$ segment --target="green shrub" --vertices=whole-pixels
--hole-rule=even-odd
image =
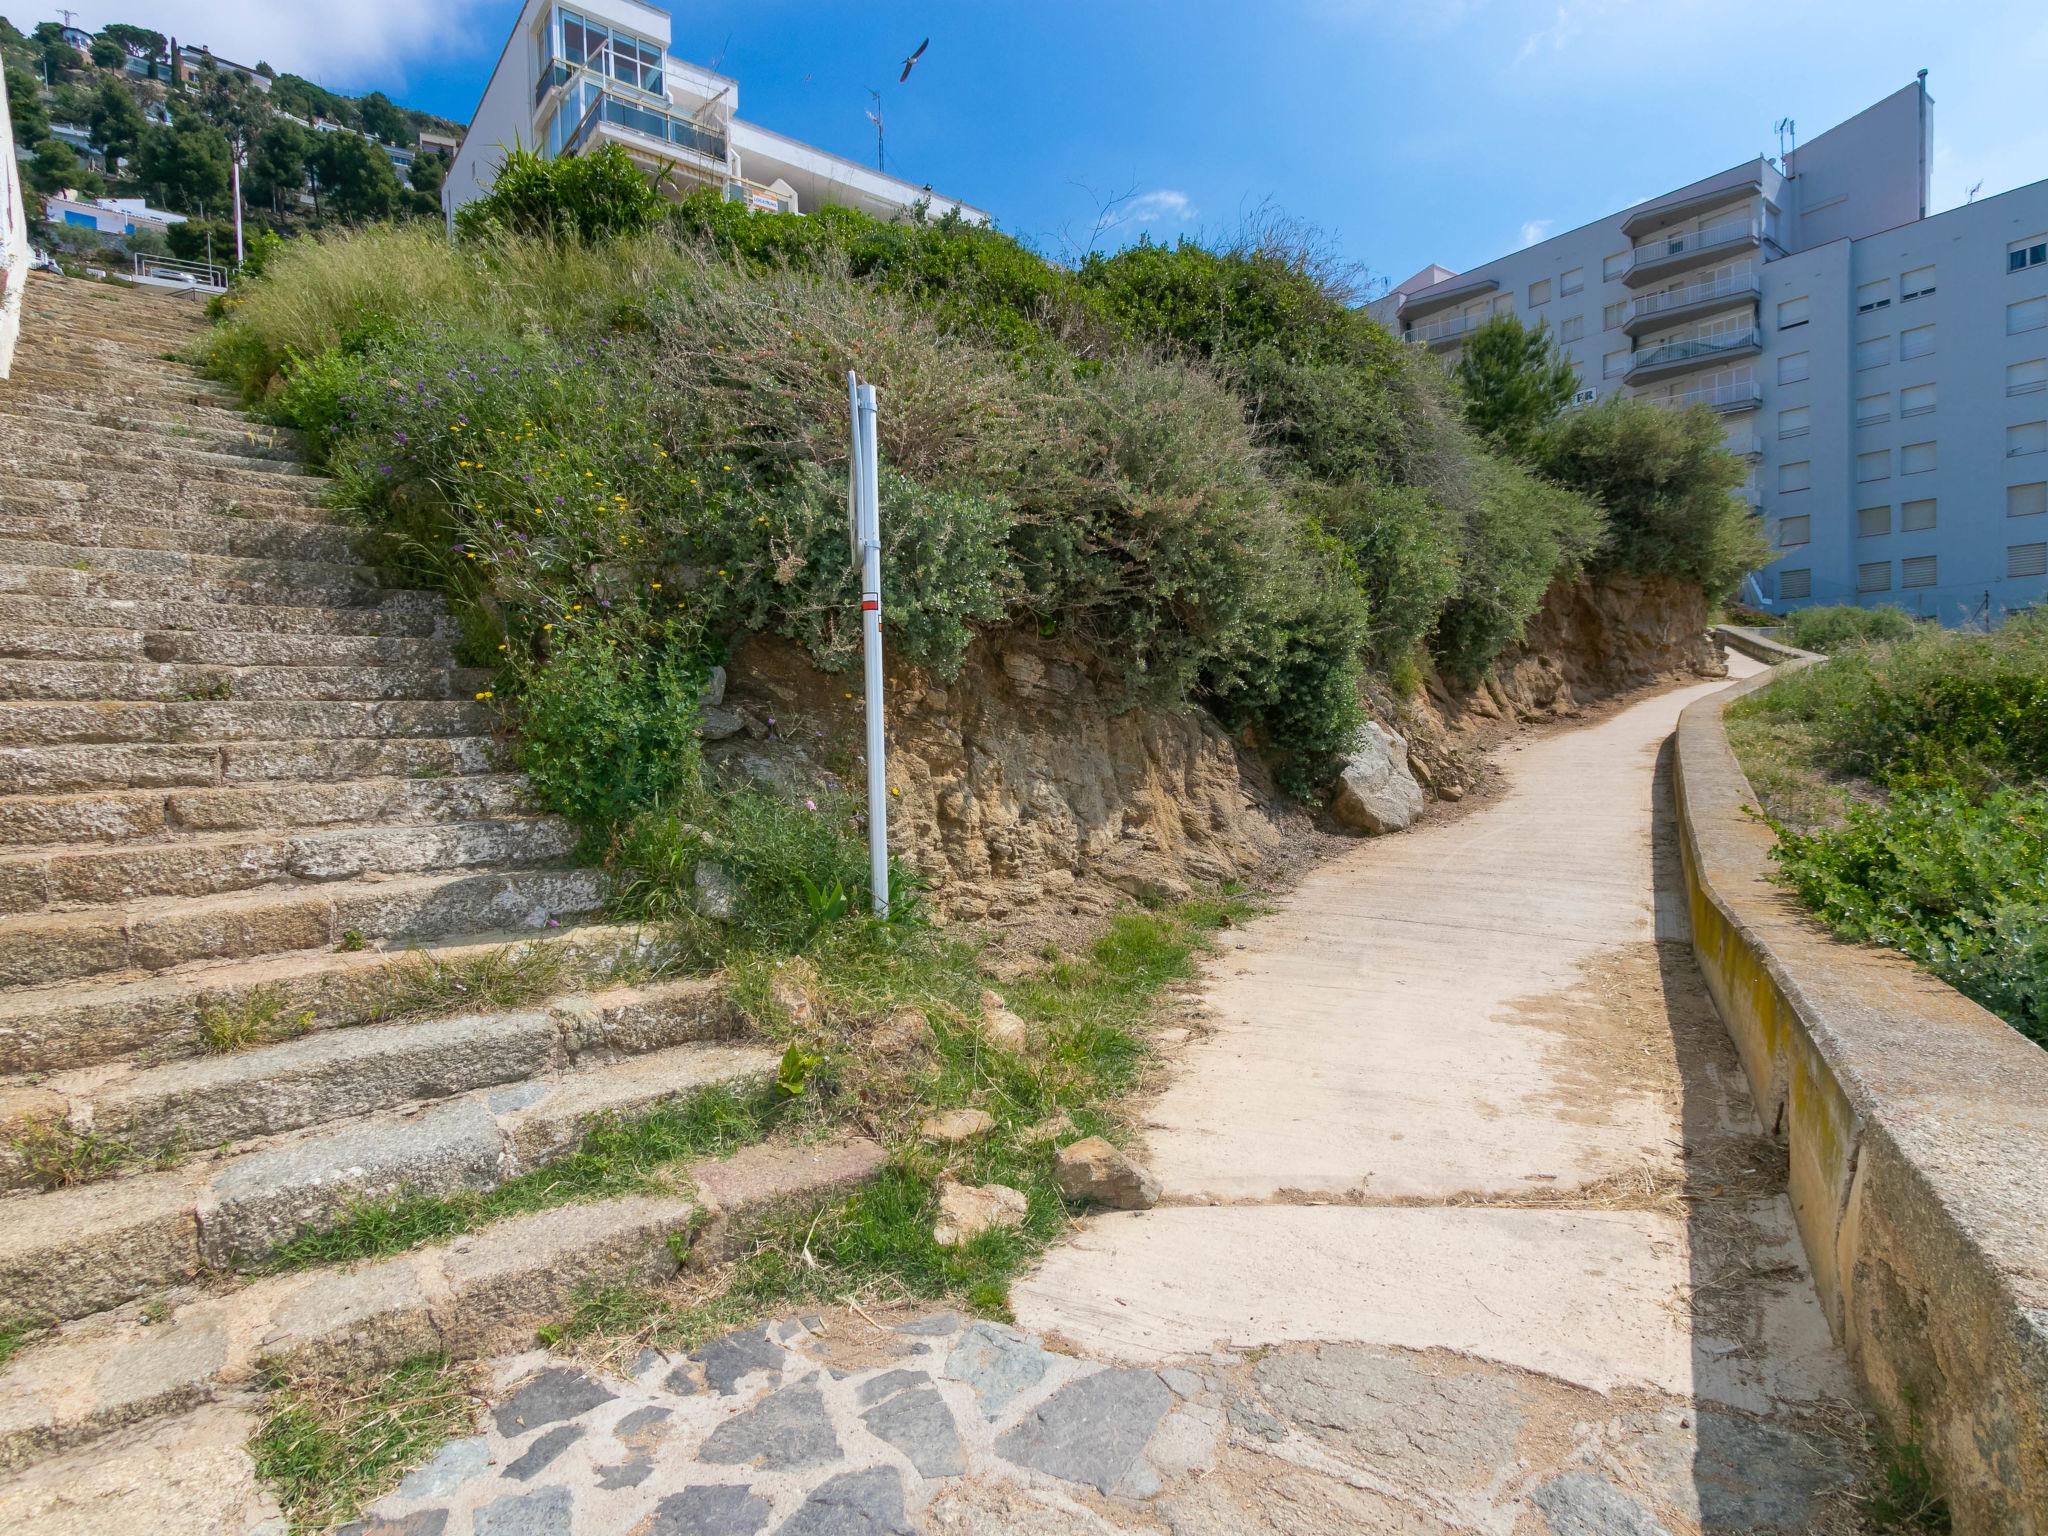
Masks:
[[[1474,429],[1509,453],[1524,456],[1538,436],[1571,401],[1580,383],[1575,365],[1558,348],[1546,324],[1529,327],[1510,312],[1487,319],[1463,343],[1454,373],[1467,418]]]
[[[466,238],[502,231],[516,235],[597,240],[644,234],[663,221],[669,205],[621,146],[608,142],[579,154],[547,157],[523,146],[505,150],[490,192],[464,206],[457,214],[457,231]]]
[[[1344,545],[1360,571],[1362,585],[1373,597],[1369,628],[1371,651],[1383,664],[1394,668],[1411,661],[1458,589],[1460,578],[1460,532],[1457,519],[1424,489],[1353,481],[1333,486],[1305,485],[1300,492],[1301,505]]]
[[[1790,643],[1802,649],[1830,655],[1853,646],[1904,639],[1915,631],[1916,621],[1902,609],[1888,604],[1869,607],[1839,605],[1812,607],[1791,612],[1785,619]]]

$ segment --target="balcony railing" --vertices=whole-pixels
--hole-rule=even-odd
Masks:
[[[795,200],[759,184],[735,179],[727,182],[726,195],[727,201],[744,204],[759,211],[796,212]]]
[[[694,120],[605,92],[592,104],[565,146],[564,153],[576,153],[602,124],[622,128],[676,148],[696,153],[724,165],[729,159],[729,143],[726,134],[700,126]]]
[[[1740,218],[1698,230],[1682,231],[1656,237],[1635,246],[1631,260],[1631,270],[1662,263],[1675,257],[1700,253],[1734,245],[1758,243],[1762,235],[1761,220],[1754,218]]]
[[[576,72],[574,67],[557,58],[544,66],[537,81],[534,96],[534,104],[537,108],[551,90],[565,83]]]
[[[1694,405],[1705,405],[1717,411],[1726,412],[1757,408],[1762,403],[1762,388],[1758,381],[1753,378],[1698,387],[1673,393],[1640,397],[1658,405],[1673,409],[1684,409]]]
[[[1761,338],[1759,329],[1752,327],[1738,331],[1682,338],[1634,351],[1631,357],[1630,372],[1701,360],[1709,360],[1734,352],[1761,348]]]
[[[1433,345],[1453,341],[1475,330],[1492,317],[1484,314],[1455,314],[1413,325],[1407,331],[1407,338],[1411,343]]]
[[[1633,324],[1657,315],[1720,299],[1753,296],[1760,292],[1760,279],[1753,271],[1719,278],[1671,290],[1645,295],[1632,301],[1624,315],[1624,325]]]

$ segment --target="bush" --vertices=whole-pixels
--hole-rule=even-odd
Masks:
[[[1374,595],[1369,625],[1369,649],[1385,665],[1396,669],[1412,662],[1460,585],[1460,531],[1457,519],[1423,489],[1353,481],[1333,486],[1308,485],[1301,492],[1301,506],[1348,549],[1359,570],[1364,588]]]
[[[457,215],[457,231],[466,238],[503,231],[514,235],[595,240],[645,234],[663,220],[669,205],[621,146],[608,142],[593,151],[550,158],[520,146],[505,151],[490,193],[464,206]]]
[[[1913,635],[1917,622],[1901,608],[1888,605],[1865,607],[1838,605],[1797,609],[1785,618],[1789,642],[1798,648],[1830,655],[1854,646],[1898,640]]]
[[[1490,317],[1465,340],[1454,373],[1467,418],[1476,430],[1511,454],[1524,456],[1537,437],[1571,401],[1580,383],[1575,366],[1557,347],[1545,323],[1529,328],[1513,313]]]

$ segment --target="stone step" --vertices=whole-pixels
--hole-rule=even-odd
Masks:
[[[437,594],[381,587],[374,571],[366,567],[331,566],[319,579],[293,572],[306,570],[304,563],[251,560],[218,560],[213,573],[202,575],[154,574],[92,568],[90,557],[80,557],[84,566],[0,564],[0,594],[60,598],[80,598],[290,607],[406,607],[439,615],[444,606]]]
[[[467,1014],[319,1033],[221,1056],[202,1056],[152,1066],[123,1063],[51,1075],[30,1086],[0,1087],[0,1188],[27,1187],[30,1172],[15,1146],[36,1126],[62,1125],[120,1145],[136,1164],[195,1148],[212,1149],[531,1078],[573,1065],[607,1061],[739,1035],[745,1021],[718,983],[697,977],[565,995],[524,1010]]]
[[[120,508],[122,517],[145,520],[164,513],[210,512],[222,515],[332,522],[337,515],[326,499],[326,482],[277,480],[271,484],[224,487],[204,477],[172,472],[132,473],[97,464],[81,471],[47,470],[41,466],[18,472],[0,471],[0,508],[31,511]]]
[[[228,583],[291,582],[317,586],[341,581],[351,586],[381,587],[374,570],[350,553],[337,560],[309,560],[294,558],[222,556],[171,549],[139,549],[101,545],[72,545],[36,539],[0,536],[0,565],[25,568],[48,567],[176,578],[181,584],[195,580]]]
[[[559,1318],[592,1289],[661,1282],[677,1273],[679,1248],[721,1257],[734,1251],[736,1233],[769,1211],[844,1195],[880,1172],[885,1154],[871,1140],[847,1138],[796,1146],[768,1143],[681,1169],[676,1194],[639,1195],[548,1210],[513,1218],[449,1242],[354,1267],[267,1276],[224,1295],[196,1294],[165,1298],[169,1315],[132,1305],[67,1326],[54,1338],[25,1350],[0,1377],[0,1471],[13,1470],[122,1428],[245,1389],[269,1366],[375,1371],[427,1350],[466,1360],[530,1346],[536,1326]]]
[[[0,746],[142,743],[221,743],[343,737],[439,737],[488,734],[498,723],[489,704],[468,700],[329,701],[19,702],[0,704]]]
[[[746,1090],[772,1080],[780,1054],[757,1045],[700,1043],[568,1068],[521,1082],[359,1117],[335,1127],[287,1134],[228,1155],[51,1193],[16,1194],[0,1204],[0,1291],[29,1316],[69,1321],[212,1273],[248,1272],[301,1232],[330,1228],[356,1203],[404,1194],[428,1197],[483,1191],[560,1159],[600,1118],[637,1115],[712,1086]]]
[[[339,881],[311,887],[275,887],[208,898],[156,898],[85,910],[14,916],[0,926],[0,986],[33,986],[89,977],[156,973],[196,962],[270,956],[305,950],[331,950],[344,943],[387,948],[452,934],[545,929],[549,924],[597,910],[607,896],[607,880],[595,869],[526,868],[439,873],[396,879]]]
[[[167,475],[177,478],[208,481],[230,496],[240,487],[255,488],[304,482],[324,486],[328,483],[304,465],[293,461],[252,459],[163,443],[153,449],[121,448],[102,453],[94,449],[50,441],[34,444],[25,441],[26,434],[12,433],[0,443],[0,473],[51,478],[82,478],[85,472],[114,473],[146,476]]]
[[[75,547],[168,551],[200,555],[345,563],[357,559],[358,532],[347,527],[288,520],[263,520],[206,513],[160,515],[156,521],[129,521],[130,509],[123,509],[118,516],[77,509],[26,511],[0,506],[0,539],[38,541]]]
[[[202,422],[193,420],[189,413],[155,413],[136,408],[125,409],[101,402],[91,406],[69,404],[41,396],[10,393],[0,394],[0,422],[11,423],[9,430],[37,431],[92,439],[95,444],[104,443],[110,448],[156,446],[166,442],[256,458],[302,457],[304,444],[299,433],[247,417]]]
[[[469,934],[402,950],[292,954],[281,958],[201,963],[135,980],[73,982],[0,992],[0,1074],[42,1073],[86,1067],[147,1053],[159,1061],[203,1052],[202,1017],[219,1008],[231,1017],[264,1016],[312,1030],[355,1027],[418,1013],[446,1012],[463,993],[463,975],[544,965],[538,976],[556,991],[615,984],[623,972],[640,972],[666,957],[668,940],[639,926],[590,923],[539,934]],[[448,999],[436,1006],[424,982],[436,976]]]
[[[565,858],[576,849],[578,833],[556,817],[500,817],[478,820],[444,820],[417,824],[327,827],[286,833],[273,830],[179,836],[82,847],[39,848],[0,854],[0,914],[25,915],[68,905],[89,906],[166,896],[205,897],[296,881],[324,883],[368,874],[397,875],[505,864],[527,865]]]
[[[276,426],[238,409],[231,392],[224,397],[214,394],[211,386],[202,385],[203,394],[186,389],[174,402],[148,395],[131,397],[123,393],[118,380],[100,380],[92,387],[78,387],[75,379],[69,387],[44,387],[31,392],[16,392],[10,383],[9,394],[0,397],[0,409],[8,400],[18,401],[22,409],[36,409],[47,413],[72,412],[95,420],[102,416],[117,422],[192,426],[237,434],[252,431],[277,434],[282,441],[298,436],[291,428]]]
[[[258,630],[146,630],[130,628],[95,628],[55,625],[0,631],[0,659],[88,663],[182,664],[210,669],[287,668],[398,668],[418,671],[451,669],[450,646],[445,639],[410,636],[337,636],[271,633]],[[155,677],[147,697],[185,697],[194,686],[189,683],[164,691]],[[106,697],[102,692],[80,695],[16,689],[15,697]],[[217,675],[236,682],[235,674],[209,670],[202,681],[210,685]],[[279,695],[236,688],[235,693],[256,697]],[[11,680],[0,677],[0,697],[5,697]],[[388,679],[376,679],[380,697],[388,687]],[[133,697],[118,688],[114,696]]]
[[[388,588],[382,601],[373,606],[347,608],[198,601],[169,598],[74,597],[0,593],[0,625],[17,628],[68,627],[91,629],[123,628],[155,632],[223,631],[298,636],[452,636],[456,629],[442,601],[429,595]]]
[[[287,701],[469,700],[492,688],[494,675],[490,670],[397,662],[344,665],[230,665],[171,662],[74,661],[17,659],[0,670],[0,702],[23,701]],[[206,638],[219,648],[227,637],[217,634]]]
[[[0,795],[74,793],[107,789],[184,788],[297,781],[321,782],[369,778],[433,778],[504,771],[510,764],[509,751],[484,735],[440,738],[325,738],[227,743],[147,743],[33,747],[0,747]]]
[[[73,845],[164,838],[173,834],[206,834],[343,825],[400,824],[532,814],[523,775],[485,774],[429,779],[390,778],[303,784],[244,785],[164,791],[150,789],[55,796],[23,795],[0,797],[0,847],[19,849],[50,844]],[[176,845],[154,844],[175,860]],[[52,857],[74,856],[80,850],[69,846]]]

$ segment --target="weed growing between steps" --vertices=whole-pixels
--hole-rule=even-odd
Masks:
[[[4,1368],[22,1349],[35,1342],[51,1330],[49,1325],[36,1319],[18,1316],[0,1319],[0,1368]]]
[[[383,1491],[450,1439],[468,1433],[476,1421],[478,1393],[473,1373],[432,1354],[418,1356],[365,1383],[273,1377],[266,1415],[250,1445],[256,1471],[275,1491],[293,1533],[323,1531],[356,1515],[365,1500]]]
[[[237,1001],[212,1004],[202,1010],[199,1017],[199,1044],[206,1054],[221,1055],[296,1038],[310,1030],[316,1014],[311,1009],[287,1012],[287,1001],[282,989],[264,986]]]

